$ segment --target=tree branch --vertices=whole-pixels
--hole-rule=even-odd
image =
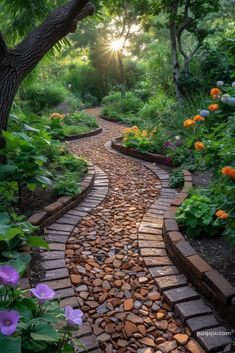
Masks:
[[[75,31],[77,27],[77,22],[90,15],[92,15],[95,9],[93,4],[90,3],[89,0],[73,0],[66,4],[56,9],[47,17],[45,21],[28,35],[16,48],[12,50],[12,56],[17,59],[17,69],[21,75],[26,76],[38,63],[47,52],[59,41],[68,34]]]

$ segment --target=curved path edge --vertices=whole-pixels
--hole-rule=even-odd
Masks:
[[[181,273],[171,260],[170,256],[166,252],[168,249],[164,240],[166,231],[174,231],[178,228],[175,220],[171,219],[164,221],[164,215],[170,208],[178,198],[174,190],[169,187],[169,175],[166,171],[154,164],[134,157],[128,156],[112,148],[112,141],[108,141],[105,146],[108,150],[123,157],[132,159],[144,165],[151,170],[159,179],[161,183],[161,190],[160,194],[144,216],[139,228],[138,237],[138,241],[140,252],[144,259],[146,266],[154,279],[160,291],[178,318],[187,325],[195,339],[194,343],[190,342],[190,346],[186,347],[189,351],[197,353],[203,352],[203,348],[207,352],[219,352],[233,342],[227,333],[229,331],[221,324],[220,319],[216,317],[210,307],[188,281],[186,277]]]
[[[67,267],[67,263],[72,255],[66,247],[69,238],[77,231],[77,227],[80,221],[89,213],[103,201],[108,191],[108,179],[105,173],[95,165],[95,176],[94,187],[83,201],[79,203],[76,207],[70,210],[46,228],[44,230],[44,238],[49,244],[50,251],[40,251],[39,267],[42,272],[39,282],[46,284],[51,288],[55,290],[56,296],[54,297],[60,300],[60,305],[63,309],[67,304],[75,308],[79,307],[74,284]],[[75,333],[74,338],[79,339],[80,342],[85,348],[81,346],[75,346],[75,352],[78,353],[84,352],[101,353],[103,352],[99,349],[99,344],[95,336],[92,332],[90,325],[85,321],[80,329]],[[31,280],[33,280],[33,272],[32,272]],[[22,288],[24,288],[24,283],[22,283]],[[38,275],[36,272],[35,274],[36,278]]]

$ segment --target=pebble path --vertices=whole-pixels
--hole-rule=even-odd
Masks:
[[[143,256],[138,246],[137,238],[139,225],[147,211],[158,195],[160,183],[155,174],[142,164],[109,152],[105,147],[106,142],[119,136],[124,126],[99,119],[99,109],[90,109],[90,113],[96,116],[99,124],[103,129],[103,133],[97,136],[78,141],[70,144],[71,152],[86,158],[100,168],[105,173],[109,180],[109,187],[107,195],[103,202],[82,219],[77,228],[68,241],[66,253],[71,255],[67,258],[67,265],[70,272],[71,281],[76,288],[77,298],[86,318],[99,342],[101,351],[105,353],[137,353],[170,352],[175,353],[191,351],[200,352],[198,347],[188,350],[190,339],[188,329],[179,321],[173,318],[173,313],[159,292],[153,277],[146,267]],[[164,248],[157,251],[165,252]],[[157,249],[152,249],[154,255]]]

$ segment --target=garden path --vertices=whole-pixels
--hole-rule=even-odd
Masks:
[[[107,195],[102,203],[81,220],[76,231],[68,241],[67,248],[74,255],[68,258],[67,262],[72,282],[77,286],[77,294],[80,305],[100,344],[101,351],[106,353],[157,352],[160,344],[162,352],[168,352],[177,353],[179,348],[182,351],[187,351],[185,345],[188,341],[187,330],[180,321],[174,319],[172,311],[158,291],[155,280],[145,265],[144,259],[141,255],[137,239],[138,229],[145,214],[158,195],[160,187],[160,181],[153,172],[140,163],[112,153],[105,148],[107,141],[119,136],[123,126],[99,118],[99,109],[90,109],[90,113],[96,115],[99,124],[103,129],[103,134],[75,142],[70,145],[72,152],[85,157],[104,171],[109,180],[109,187]],[[154,249],[148,249],[154,255]],[[165,250],[161,248],[162,256]],[[195,347],[195,351],[201,351]]]

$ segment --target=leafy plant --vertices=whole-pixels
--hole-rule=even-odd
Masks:
[[[65,195],[72,196],[80,193],[81,189],[80,185],[78,181],[76,172],[66,172],[65,174],[61,175],[59,175],[56,177],[55,178],[53,186],[54,193],[60,196]]]
[[[177,169],[175,170],[171,173],[170,180],[170,187],[175,188],[181,188],[183,186],[184,182],[184,175],[182,170],[181,169]]]
[[[30,353],[35,352],[48,353],[70,353],[74,352],[73,345],[80,343],[73,338],[73,333],[78,330],[82,322],[83,313],[79,310],[74,310],[69,305],[63,310],[59,307],[59,303],[54,300],[55,292],[46,285],[40,284],[31,290],[32,297],[25,298],[25,292],[17,288],[19,284],[19,274],[14,267],[8,265],[0,266],[0,276],[1,280],[0,293],[0,338],[1,352],[4,353],[12,352],[17,353]]]
[[[190,198],[186,199],[178,210],[176,215],[176,219],[179,224],[184,226],[187,234],[192,237],[196,238],[196,237],[204,235],[209,236],[213,236],[218,235],[222,228],[223,222],[215,219],[216,205],[207,197],[199,194],[193,194]]]

